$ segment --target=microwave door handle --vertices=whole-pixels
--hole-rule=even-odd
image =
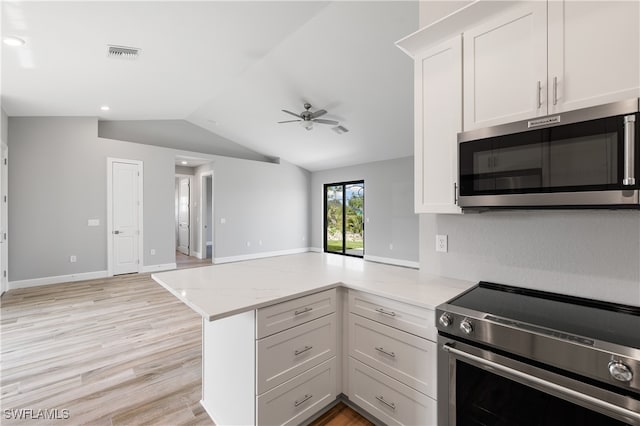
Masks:
[[[632,186],[636,184],[635,171],[635,127],[636,115],[629,115],[624,117],[624,171],[623,186]]]
[[[529,383],[537,385],[540,389],[546,389],[556,394],[582,401],[593,407],[597,407],[606,411],[614,413],[624,418],[640,421],[640,415],[634,411],[618,406],[591,396],[566,387],[509,367],[460,350],[448,344],[443,344],[442,349],[459,357],[476,363],[519,379]]]

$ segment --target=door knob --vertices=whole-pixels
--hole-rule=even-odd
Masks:
[[[120,231],[119,230],[115,230],[114,229],[113,234],[120,234]]]

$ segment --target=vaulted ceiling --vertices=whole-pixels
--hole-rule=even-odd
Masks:
[[[393,43],[418,28],[418,2],[386,1],[327,2],[305,1],[161,2],[145,1],[117,2],[17,2],[2,1],[2,36],[18,36],[27,42],[17,48],[2,46],[2,107],[9,116],[98,116],[101,121],[138,120],[153,128],[153,121],[162,120],[164,126],[182,119],[211,132],[218,143],[201,144],[201,153],[220,154],[220,140],[241,145],[237,149],[283,159],[312,171],[412,155],[413,131],[413,66],[411,61]],[[309,132],[296,123],[276,124],[291,117],[280,110],[302,111],[304,101],[328,112],[323,118],[339,121],[350,132],[339,135],[328,125],[317,125]],[[141,54],[134,60],[108,58],[106,45],[120,45],[141,48]],[[164,137],[161,144],[185,150],[184,141]],[[110,111],[100,111],[101,105],[109,105]]]

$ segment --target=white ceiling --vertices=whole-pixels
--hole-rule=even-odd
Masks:
[[[2,36],[15,35],[28,42],[20,48],[2,47],[2,107],[9,116],[97,116],[102,120],[186,120],[247,148],[270,157],[278,157],[312,171],[412,155],[413,123],[413,64],[393,43],[418,28],[418,2],[389,1],[323,2],[310,1],[206,2],[17,2],[2,1]],[[339,136],[326,124],[307,131],[296,123],[276,124],[291,117],[279,111],[283,109],[299,112],[306,101],[329,112],[324,118],[337,120],[351,131]],[[136,61],[107,58],[107,44],[141,47],[142,53]],[[99,106],[107,104],[112,110],[102,113]]]

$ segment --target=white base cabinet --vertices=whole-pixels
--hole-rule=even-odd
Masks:
[[[214,422],[221,425],[248,425],[257,424],[262,426],[299,424],[335,400],[341,389],[338,385],[337,378],[339,367],[336,352],[338,335],[337,331],[341,325],[341,316],[336,313],[336,289],[331,289],[278,304],[214,321],[203,321],[203,398],[201,403]]]
[[[336,361],[335,357],[311,369],[291,380],[257,397],[257,425],[295,425],[299,424],[336,399]]]
[[[350,399],[356,404],[377,418],[390,425],[408,425],[435,426],[437,417],[437,404],[435,400],[372,368],[352,358],[349,371],[351,383]]]
[[[436,362],[437,346],[435,342],[437,331],[434,323],[435,313],[431,310],[361,292],[349,290],[349,398],[357,405],[388,424],[399,425],[435,425],[437,412],[436,405],[437,385]]]

